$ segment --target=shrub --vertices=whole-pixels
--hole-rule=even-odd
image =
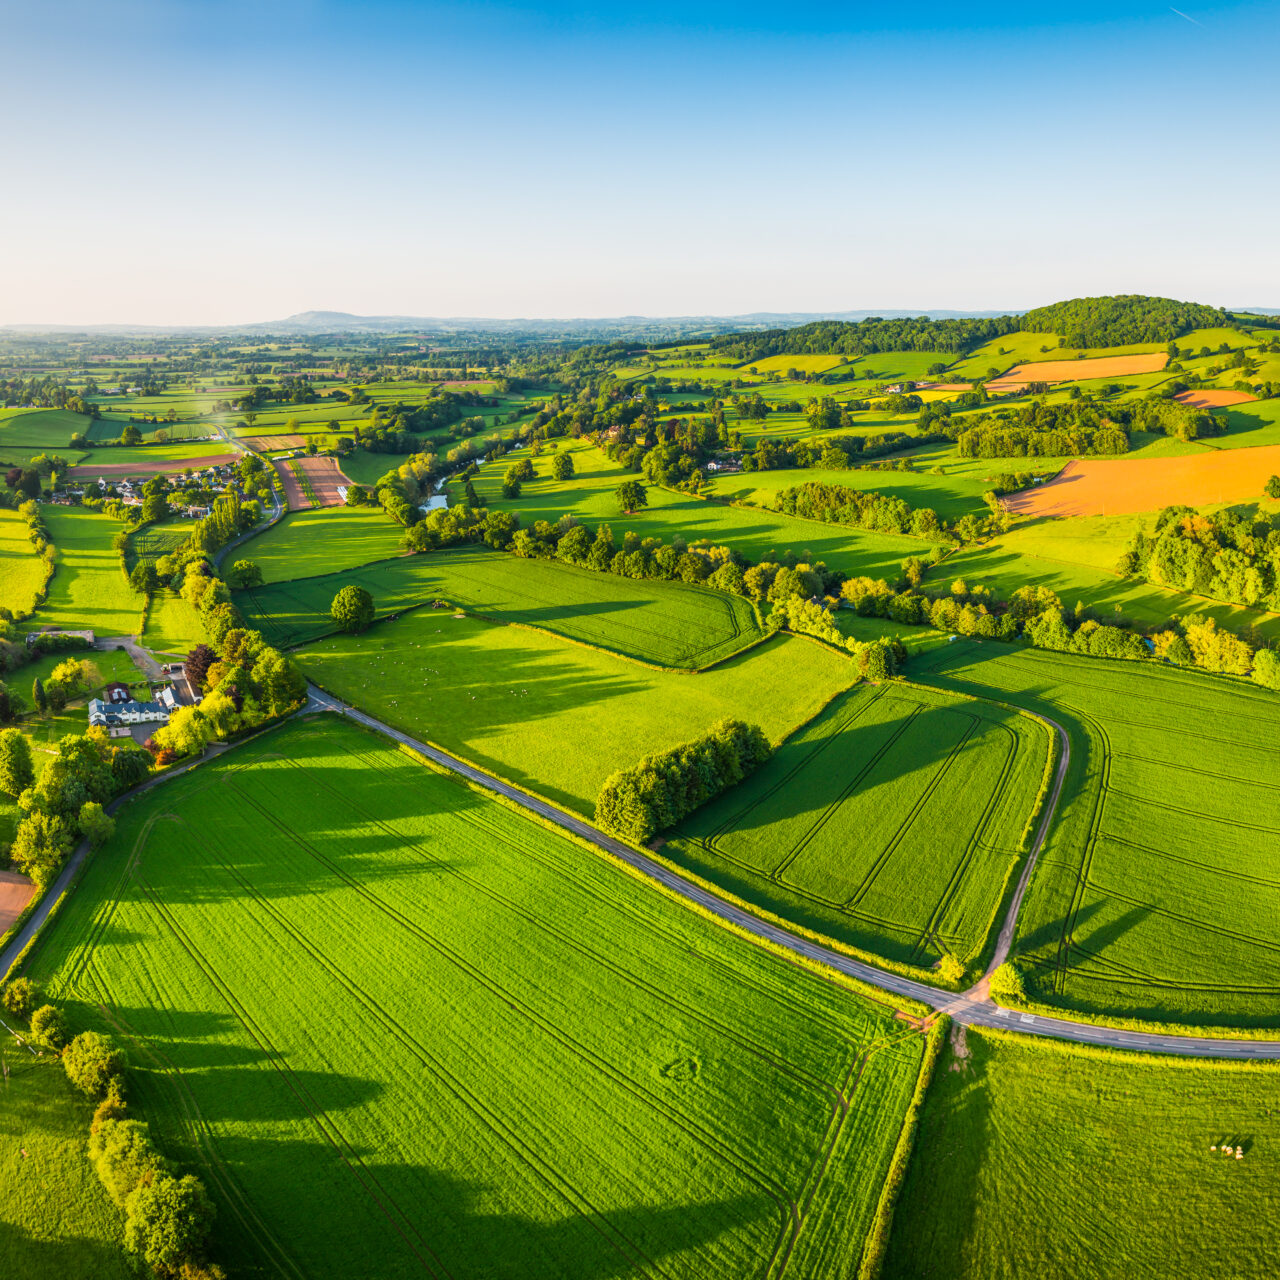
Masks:
[[[160,1173],[149,1182],[136,1187],[126,1201],[125,1247],[161,1274],[174,1271],[185,1264],[198,1260],[211,1229],[215,1211],[202,1182],[192,1175],[178,1179],[167,1173]]]
[[[1007,961],[998,967],[992,975],[989,988],[992,998],[999,1002],[1010,1003],[1025,1003],[1026,995],[1021,972],[1014,963]]]
[[[35,1010],[31,1017],[30,1027],[33,1038],[55,1051],[63,1048],[67,1038],[67,1029],[65,1019],[60,1010],[52,1005],[45,1005]]]
[[[118,1206],[123,1207],[128,1197],[145,1179],[152,1180],[157,1174],[169,1172],[169,1166],[152,1142],[149,1127],[145,1122],[113,1117],[99,1122],[91,1133],[88,1148],[89,1158],[100,1180]]]
[[[1,999],[6,1010],[13,1016],[25,1021],[31,1017],[38,994],[38,988],[28,977],[19,977],[6,984]]]
[[[30,746],[26,737],[19,729],[11,728],[0,732],[0,791],[16,798],[24,790],[33,784],[35,778]]]
[[[74,1086],[90,1096],[100,1098],[107,1094],[113,1079],[121,1073],[124,1065],[123,1052],[107,1037],[93,1031],[86,1031],[75,1037],[63,1053],[63,1065],[68,1078]]]

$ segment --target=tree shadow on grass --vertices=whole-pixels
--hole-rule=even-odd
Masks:
[[[9,1278],[59,1276],[74,1280],[79,1277],[92,1277],[96,1280],[126,1280],[134,1274],[121,1245],[85,1238],[36,1236],[21,1225],[0,1221],[0,1260],[3,1264],[3,1274]],[[59,1217],[56,1205],[50,1205],[50,1231],[55,1233]]]
[[[568,1194],[559,1193],[517,1158],[500,1182],[458,1176],[453,1170],[405,1162],[387,1162],[384,1154],[370,1148],[307,1142],[270,1143],[233,1137],[219,1141],[219,1150],[261,1209],[257,1189],[289,1187],[290,1195],[272,1194],[270,1228],[307,1273],[319,1277],[377,1276],[381,1280],[430,1274],[503,1280],[534,1280],[538,1277],[611,1280],[663,1271],[675,1261],[680,1274],[713,1275],[764,1274],[776,1237],[777,1207],[765,1194],[686,1201],[677,1192],[660,1203],[623,1202],[624,1187],[643,1180],[642,1170],[620,1170],[612,1187],[586,1185],[580,1170],[556,1168],[555,1181],[565,1183]]]

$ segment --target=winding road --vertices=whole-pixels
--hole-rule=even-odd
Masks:
[[[1000,931],[995,954],[985,977],[966,993],[949,993],[876,967],[786,931],[718,897],[632,847],[613,838],[582,819],[372,717],[311,684],[306,712],[334,712],[370,728],[576,835],[737,928],[871,986],[918,1001],[963,1023],[1092,1045],[1183,1056],[1253,1059],[1280,1059],[1280,1041],[1237,1040],[1132,1031],[1005,1009],[991,1000],[987,992],[990,974],[1008,956],[1018,915],[1033,870],[1055,814],[1070,763],[1070,743],[1064,727],[1050,720],[1062,746],[1054,782],[1031,850]]]

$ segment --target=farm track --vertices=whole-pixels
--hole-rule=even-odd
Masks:
[[[1052,720],[1062,751],[1045,810],[1002,926],[987,977],[966,993],[949,993],[865,963],[791,933],[725,901],[576,816],[488,774],[353,707],[312,685],[307,711],[342,714],[591,843],[671,891],[752,935],[873,987],[920,1002],[960,1022],[1097,1046],[1184,1056],[1244,1059],[1280,1059],[1280,1041],[1241,1040],[1125,1030],[1037,1014],[1020,1013],[997,1006],[986,993],[989,976],[1007,957],[1027,887],[1056,812],[1070,763],[1069,741],[1065,728]]]

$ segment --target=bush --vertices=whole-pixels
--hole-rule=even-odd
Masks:
[[[192,1175],[178,1179],[167,1173],[160,1173],[149,1182],[136,1187],[128,1197],[126,1205],[125,1248],[143,1259],[153,1269],[164,1275],[198,1259],[203,1250],[216,1212],[201,1181]]]
[[[35,1007],[39,992],[35,984],[28,977],[20,977],[13,980],[6,985],[0,998],[5,1008],[11,1015],[24,1021],[30,1018]]]
[[[145,1122],[115,1118],[101,1121],[92,1132],[88,1147],[89,1158],[100,1180],[118,1206],[124,1207],[128,1196],[145,1180],[151,1180],[161,1173],[169,1174],[169,1166],[152,1142],[149,1127]]]
[[[115,1077],[119,1076],[124,1066],[124,1056],[120,1049],[107,1037],[88,1030],[75,1037],[63,1053],[63,1065],[68,1078],[74,1086],[90,1096],[100,1098],[107,1094]]]
[[[1000,1003],[1025,1003],[1026,995],[1021,972],[1014,963],[1007,961],[998,967],[992,975],[989,987],[991,997]]]
[[[60,1010],[52,1005],[45,1005],[35,1010],[31,1017],[30,1027],[32,1036],[41,1043],[56,1051],[62,1049],[67,1039],[67,1029],[65,1019]]]

